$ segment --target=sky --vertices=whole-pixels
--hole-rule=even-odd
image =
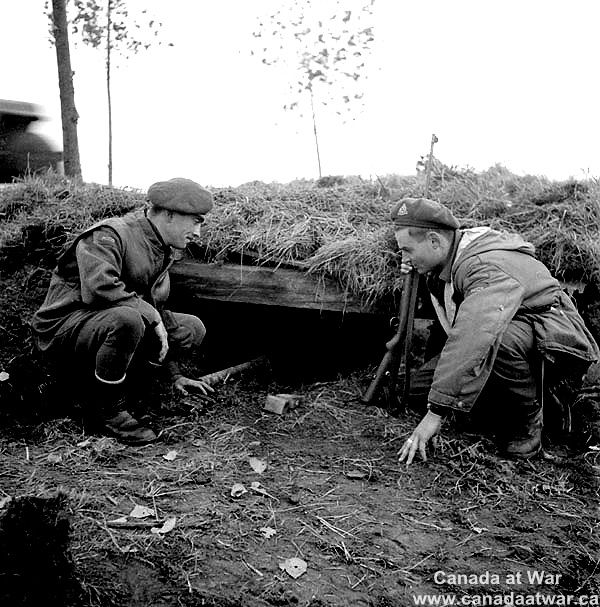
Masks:
[[[363,103],[351,114],[336,114],[337,106],[315,107],[323,175],[362,175],[368,179],[390,174],[413,175],[418,159],[428,153],[432,132],[439,138],[433,154],[446,165],[484,170],[498,163],[518,174],[541,175],[556,179],[600,177],[600,81],[598,77],[600,2],[590,0],[375,0],[373,46],[362,81]],[[173,177],[190,177],[205,186],[234,186],[253,180],[286,182],[294,179],[319,177],[311,116],[282,108],[290,99],[287,85],[294,68],[265,66],[250,51],[259,22],[280,4],[293,4],[292,0],[129,0],[130,13],[137,14],[144,7],[163,24],[159,38],[174,45],[158,45],[129,58],[115,57],[112,81],[113,125],[113,184],[144,189],[156,181]],[[60,149],[62,141],[56,55],[48,40],[44,0],[4,0],[0,5],[1,98],[34,102],[42,107],[45,118],[35,126]],[[78,130],[83,176],[86,181],[108,183],[107,111],[103,52],[71,44],[76,104],[80,117]],[[330,10],[334,0],[320,0],[324,11]],[[342,0],[351,11],[361,0]]]

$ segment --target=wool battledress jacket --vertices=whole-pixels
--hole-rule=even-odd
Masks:
[[[61,337],[77,328],[99,310],[115,306],[127,306],[138,310],[147,326],[154,326],[162,319],[167,327],[172,320],[169,312],[162,308],[169,295],[170,284],[168,271],[173,262],[172,249],[166,244],[153,224],[141,212],[137,211],[121,217],[104,220],[84,231],[70,244],[59,258],[51,279],[44,303],[32,318],[32,326],[37,347],[43,352],[59,341]]]
[[[473,228],[458,231],[459,243],[455,250],[444,288],[443,301],[432,299],[439,320],[446,330],[447,339],[436,367],[429,397],[434,410],[444,406],[467,412],[471,409],[489,377],[503,336],[511,320],[518,315],[527,319],[532,325],[538,354],[562,368],[582,369],[582,375],[589,365],[600,357],[598,347],[571,300],[543,263],[534,257],[534,247],[516,234],[496,231],[488,228]]]

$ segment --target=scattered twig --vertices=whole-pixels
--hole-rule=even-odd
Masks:
[[[342,537],[354,537],[354,535],[344,530],[334,526],[322,517],[316,516],[320,523],[331,531]]]
[[[246,567],[255,573],[260,577],[264,577],[264,574],[256,568],[248,563],[248,562],[242,559],[242,561]]]
[[[453,527],[441,527],[433,523],[418,520],[414,518],[402,513],[398,513],[400,517],[411,522],[422,525],[427,527],[431,527],[437,530],[444,531],[451,531]]]

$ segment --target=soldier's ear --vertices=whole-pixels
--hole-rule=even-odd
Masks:
[[[432,230],[427,233],[427,236],[433,248],[436,249],[440,247],[442,243],[442,240],[440,234],[435,231]]]

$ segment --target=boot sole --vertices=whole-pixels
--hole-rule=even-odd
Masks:
[[[116,439],[117,441],[128,445],[135,446],[149,444],[156,441],[159,436],[155,435],[146,439],[142,439],[131,437],[125,437],[116,432],[110,430],[105,428],[104,432],[106,435]]]

